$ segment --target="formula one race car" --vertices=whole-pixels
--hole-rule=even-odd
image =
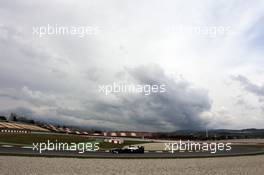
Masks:
[[[130,146],[126,148],[121,148],[113,149],[109,152],[112,152],[113,154],[128,153],[142,153],[143,155],[144,151],[144,147],[142,146]]]

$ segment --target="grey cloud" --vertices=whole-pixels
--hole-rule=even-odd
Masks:
[[[239,76],[232,76],[231,78],[236,81],[240,82],[244,89],[249,92],[259,97],[262,102],[264,95],[264,85],[260,86],[253,83],[246,77],[241,75],[237,75]]]
[[[188,129],[198,129],[204,127],[207,123],[207,121],[203,121],[200,117],[201,113],[211,109],[211,101],[208,96],[207,91],[194,88],[192,84],[183,79],[179,80],[174,80],[173,78],[166,76],[163,70],[159,66],[151,64],[147,66],[141,66],[134,68],[126,69],[132,80],[140,84],[165,84],[167,89],[165,93],[152,94],[148,96],[141,95],[117,96],[120,103],[117,107],[110,104],[97,103],[95,107],[99,111],[103,111],[109,115],[119,116],[119,120],[115,117],[117,122],[129,122],[133,125],[138,127],[138,129],[155,130],[165,130]]]
[[[27,108],[23,107],[19,107],[17,108],[13,108],[8,110],[2,111],[4,110],[0,110],[0,114],[9,117],[9,116],[11,113],[15,113],[19,115],[20,116],[26,116],[32,118],[34,116],[34,112],[31,110]]]
[[[251,110],[255,110],[258,108],[256,107],[251,104],[246,100],[242,97],[244,96],[237,96],[237,99],[234,105],[240,106],[244,108],[243,109]]]
[[[264,111],[264,85],[257,85],[253,83],[246,77],[242,75],[237,75],[239,76],[234,76],[230,77],[235,81],[238,81],[246,91],[253,94],[258,97],[259,102],[263,105],[261,107],[262,111]]]
[[[91,94],[85,98],[81,96],[77,96],[73,98],[67,95],[49,94],[39,91],[34,91],[25,86],[21,91],[10,97],[17,96],[21,100],[32,103],[28,110],[33,110],[36,118],[53,121],[60,121],[67,124],[77,125],[89,127],[96,127],[117,129],[124,130],[166,131],[172,131],[178,129],[201,129],[209,123],[201,118],[202,113],[211,109],[211,101],[206,90],[196,88],[190,83],[183,79],[175,79],[166,75],[160,67],[153,64],[125,69],[126,78],[130,77],[130,82],[141,84],[165,84],[167,92],[153,94],[146,96],[142,94],[114,94],[110,96],[104,96],[99,99],[99,94]],[[2,95],[8,96],[8,92]]]

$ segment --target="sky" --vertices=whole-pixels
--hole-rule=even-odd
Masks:
[[[182,129],[220,129],[264,128],[264,62],[263,58],[264,34],[264,1],[258,0],[251,1],[231,0],[207,0],[203,1],[187,0],[106,0],[82,0],[78,1],[70,0],[49,0],[43,1],[23,0],[6,1],[0,0],[0,115],[8,115],[12,112],[46,122],[56,122],[66,125],[117,130],[152,131],[172,131]],[[106,95],[99,91],[99,86],[111,84],[115,82],[125,82],[129,84],[166,84],[166,92],[147,95],[136,93],[113,93]],[[47,34],[40,36],[36,31],[42,27],[48,26],[57,27],[62,26],[70,28],[87,27],[92,30],[84,36],[73,34]]]

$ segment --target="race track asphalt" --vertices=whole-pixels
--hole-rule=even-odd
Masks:
[[[111,152],[107,151],[101,151],[91,152],[79,153],[75,151],[43,151],[42,153],[32,150],[32,148],[15,147],[7,146],[4,145],[0,147],[0,155],[12,155],[35,156],[58,157],[67,157],[90,158],[184,158],[207,157],[212,157],[231,156],[254,155],[260,154],[264,154],[264,152],[263,148],[255,146],[237,146],[233,147],[231,151],[225,152],[227,151],[218,152],[214,154],[213,154],[209,152],[175,152],[175,153],[160,151],[147,151],[146,150],[144,154],[136,154],[132,153],[128,154],[112,154]]]

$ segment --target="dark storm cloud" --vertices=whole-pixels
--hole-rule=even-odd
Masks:
[[[126,80],[135,84],[143,84],[158,85],[165,84],[166,92],[161,93],[153,93],[147,96],[139,93],[124,94],[120,93],[107,96],[103,94],[90,94],[86,97],[77,94],[74,97],[60,94],[51,94],[39,91],[34,91],[27,87],[23,87],[20,92],[10,95],[17,90],[9,91],[4,91],[0,93],[6,97],[16,97],[20,100],[32,104],[27,108],[15,108],[14,111],[23,114],[27,111],[32,111],[29,116],[47,121],[60,121],[64,124],[69,125],[75,125],[99,128],[111,128],[115,130],[133,130],[156,131],[171,131],[179,129],[199,129],[205,127],[208,122],[201,118],[201,113],[211,110],[211,101],[206,91],[201,89],[194,88],[192,84],[181,78],[175,79],[166,75],[162,69],[157,65],[152,64],[133,68],[125,68],[124,72]],[[120,81],[124,80],[118,76]]]
[[[110,105],[100,103],[96,104],[96,109],[110,115],[118,115],[119,119],[115,122],[130,122],[130,124],[135,126],[139,129],[154,130],[165,130],[188,129],[197,129],[205,127],[207,122],[201,119],[201,113],[210,110],[211,106],[211,102],[206,91],[201,89],[196,89],[190,83],[183,79],[176,80],[165,75],[164,71],[158,65],[150,65],[146,66],[141,66],[134,68],[126,68],[127,72],[136,83],[141,84],[147,84],[156,85],[165,84],[167,91],[163,93],[152,94],[147,96],[140,94],[125,96],[117,96],[119,99],[119,105],[117,106]]]

